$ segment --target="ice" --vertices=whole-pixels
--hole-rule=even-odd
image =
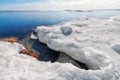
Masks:
[[[113,49],[120,54],[120,43],[115,43],[111,45],[112,50]]]
[[[84,50],[85,54],[86,55],[84,59],[86,59],[86,62],[85,62],[88,66],[90,69],[96,70],[100,70],[107,67],[110,67],[112,65],[110,63],[111,61],[107,55],[105,53],[98,50],[92,49],[93,48],[89,48]]]
[[[72,32],[72,28],[70,27],[61,27],[61,30],[64,35],[66,35],[66,36],[71,34]]]
[[[69,80],[67,79],[72,80],[79,80],[80,78],[83,79],[95,80],[99,80],[99,78],[98,77],[93,75],[94,74],[87,73],[87,74],[85,70],[81,70],[69,63],[59,63],[55,62],[57,63],[46,62],[38,61],[38,60],[34,58],[23,54],[19,54],[19,51],[25,48],[20,44],[19,43],[15,43],[11,44],[13,43],[4,42],[0,42],[0,80]],[[81,73],[83,74],[79,74],[79,72]],[[85,75],[84,77],[85,73],[86,75],[86,77]]]
[[[90,18],[84,17],[83,18],[77,19],[69,22],[65,22],[64,24],[53,25],[52,27],[42,26],[38,27],[32,35],[32,38],[39,39],[39,41],[45,43],[50,48],[56,51],[58,51],[63,52],[71,57],[76,60],[85,64],[89,67],[89,70],[82,69],[75,66],[69,63],[61,63],[57,62],[53,63],[49,62],[39,61],[33,57],[22,54],[18,54],[23,48],[24,50],[24,46],[18,43],[14,43],[4,42],[0,41],[0,80],[120,80],[120,56],[119,51],[120,47],[120,26],[119,17],[113,17],[105,19]],[[64,32],[61,29],[62,27],[67,27]],[[78,26],[82,24],[87,24],[80,27]],[[63,32],[67,33],[67,37],[64,33]]]
[[[89,71],[88,69],[87,73],[92,73],[92,71],[94,76],[98,75],[97,76],[97,79],[100,80],[118,80],[120,79],[119,75],[120,75],[119,67],[120,69],[120,62],[119,64],[120,55],[117,53],[120,53],[119,46],[118,44],[114,45],[111,48],[111,45],[117,43],[115,42],[120,42],[120,35],[119,37],[120,31],[120,16],[115,16],[108,18],[104,19],[94,18],[82,17],[78,19],[68,22],[64,22],[64,24],[53,25],[52,27],[43,26],[37,27],[36,31],[37,33],[37,37],[35,38],[38,38],[40,42],[46,43],[48,47],[56,51],[64,52],[66,54],[70,56],[74,59],[80,62],[85,63],[91,70]],[[78,72],[81,74],[84,74],[80,72]],[[82,71],[84,72],[83,69]],[[83,77],[82,79],[84,80]],[[67,37],[66,35],[67,33]],[[32,36],[34,36],[33,34]]]

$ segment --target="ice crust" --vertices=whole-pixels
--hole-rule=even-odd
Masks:
[[[99,78],[92,73],[89,73],[90,71],[83,70],[76,67],[69,63],[59,63],[55,62],[57,63],[46,62],[38,61],[38,60],[34,58],[23,54],[19,54],[19,52],[23,49],[25,48],[20,44],[16,43],[15,43],[1,42],[0,40],[0,80],[77,80],[81,79],[85,80],[89,79],[90,80],[100,80]]]
[[[119,60],[120,62],[120,54],[119,56],[120,50],[120,35],[120,16],[115,16],[108,18],[104,19],[94,18],[82,17],[75,20],[69,22],[65,22],[60,24],[51,26],[52,27],[42,26],[38,26],[36,30],[35,31],[37,34],[36,38],[38,38],[40,42],[47,44],[48,47],[56,51],[64,52],[66,54],[70,56],[77,61],[85,63],[91,70],[85,71],[86,72],[91,74],[93,73],[96,78],[100,80],[120,80],[120,70],[119,72],[120,65]],[[83,74],[84,70],[82,70],[82,72],[83,73],[79,72],[80,74]],[[32,36],[36,37],[33,35],[32,35]],[[95,80],[97,79],[92,79]]]
[[[78,68],[73,65],[69,63],[61,63],[55,62],[55,63],[39,61],[36,59],[32,57],[23,54],[19,54],[20,51],[25,47],[18,43],[12,43],[4,42],[0,41],[0,80],[120,80],[120,55],[119,51],[120,47],[120,35],[119,37],[120,31],[120,16],[115,16],[117,17],[113,17],[105,19],[100,19],[84,17],[79,18],[79,19],[68,22],[62,23],[63,24],[54,25],[51,27],[42,26],[37,28],[36,31],[37,35],[32,35],[33,38],[36,39],[38,38],[40,42],[46,43],[48,47],[54,50],[62,52],[70,56],[77,61],[85,63],[90,69],[88,70]],[[61,27],[67,27],[65,28],[64,29],[65,33],[69,33],[69,35],[64,35],[63,30],[62,32]]]

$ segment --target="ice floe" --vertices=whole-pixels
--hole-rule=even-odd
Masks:
[[[38,35],[33,37],[38,38],[40,42],[47,44],[48,47],[56,51],[64,52],[66,54],[70,56],[74,59],[78,61],[86,64],[91,70],[86,71],[82,70],[84,72],[80,72],[78,73],[82,75],[85,71],[88,75],[90,72],[90,76],[89,77],[93,74],[96,79],[91,79],[94,80],[119,80],[120,78],[120,70],[119,72],[120,66],[120,56],[119,54],[120,50],[120,46],[119,44],[115,44],[116,42],[120,42],[120,16],[115,16],[108,18],[104,19],[94,18],[82,17],[75,20],[69,22],[65,22],[61,24],[50,26],[52,27],[42,26],[38,26],[35,32]],[[83,79],[83,80],[85,79],[81,78],[79,79]]]

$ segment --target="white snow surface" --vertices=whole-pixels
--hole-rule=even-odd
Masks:
[[[25,47],[18,43],[14,43],[4,42],[0,41],[0,80],[120,80],[120,49],[120,35],[119,37],[120,31],[120,17],[118,16],[117,16],[109,18],[105,19],[98,19],[94,18],[82,17],[76,20],[71,21],[49,27],[43,26],[37,28],[36,31],[37,35],[32,35],[32,36],[35,40],[37,37],[40,41],[48,45],[48,47],[54,50],[63,52],[68,55],[70,56],[77,61],[85,63],[90,69],[88,70],[78,68],[73,65],[69,63],[62,63],[54,62],[56,63],[38,61],[38,60],[32,57],[23,54],[19,54],[20,51]]]
[[[32,34],[32,37],[37,38],[38,38],[40,42],[47,44],[48,47],[56,51],[64,52],[66,54],[70,56],[77,61],[85,63],[90,69],[91,70],[75,69],[73,72],[69,73],[69,72],[67,73],[72,74],[70,79],[68,76],[66,79],[69,80],[69,79],[73,80],[86,80],[85,78],[89,78],[87,80],[120,80],[120,70],[119,72],[120,66],[120,16],[114,16],[109,18],[103,19],[95,18],[81,17],[75,20],[69,22],[65,22],[57,25],[49,26],[38,26],[36,30],[35,31],[37,34],[37,36]],[[78,76],[75,76],[71,73],[75,73],[74,74]],[[94,76],[94,78],[91,77]]]
[[[19,54],[20,51],[25,48],[20,44],[16,43],[13,43],[13,44],[6,42],[1,42],[0,40],[0,80],[100,80],[99,76],[105,72],[103,71],[99,71],[99,70],[94,73],[94,71],[89,70],[87,71],[83,69],[80,69],[76,67],[69,63],[57,63],[46,62],[38,61],[38,60],[34,58],[23,54]],[[113,79],[112,75],[114,74],[110,75]],[[115,76],[114,78],[116,78]],[[102,73],[99,73],[100,72]]]

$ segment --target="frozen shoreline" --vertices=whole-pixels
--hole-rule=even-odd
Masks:
[[[33,37],[37,39],[38,38],[40,42],[46,43],[48,47],[54,50],[62,52],[70,56],[77,61],[85,63],[90,69],[88,70],[78,68],[73,65],[69,63],[63,63],[55,62],[55,63],[39,61],[36,59],[29,56],[23,54],[19,54],[20,50],[24,48],[22,44],[16,43],[11,43],[0,41],[0,80],[51,80],[81,80],[79,79],[86,80],[119,80],[120,78],[120,70],[119,72],[120,66],[120,43],[119,45],[120,39],[120,35],[119,37],[120,31],[120,16],[110,17],[112,18],[102,19],[82,17],[76,20],[71,21],[49,27],[44,26],[36,28],[36,34],[31,36],[33,39]]]
[[[101,74],[101,76],[104,75],[107,77],[103,78],[102,79],[102,80],[107,79],[112,75],[113,78],[112,79],[118,80],[119,76],[113,75],[115,70],[117,75],[120,75],[119,69],[118,65],[120,65],[119,63],[120,43],[119,45],[120,39],[120,35],[119,37],[120,31],[120,16],[114,16],[106,19],[82,17],[76,20],[70,21],[71,22],[66,22],[61,24],[55,25],[51,27],[42,26],[38,27],[37,28],[35,32],[36,34],[30,37],[35,39],[38,38],[40,42],[47,44],[48,47],[56,51],[64,52],[65,53],[70,56],[74,59],[80,62],[84,63],[97,74],[98,74],[99,71],[96,70],[100,70]],[[119,70],[116,70],[117,69]]]
[[[81,68],[88,69],[87,66],[82,63],[79,62],[73,59],[69,56],[63,53],[52,50],[51,49],[47,47],[48,46],[42,43],[38,41],[40,40],[34,40],[30,38],[30,36],[27,37],[19,41],[20,45],[21,44],[28,49],[33,51],[37,53],[39,56],[40,61],[51,61],[52,63],[56,62],[63,63],[69,63],[73,64],[73,65],[78,67]]]

